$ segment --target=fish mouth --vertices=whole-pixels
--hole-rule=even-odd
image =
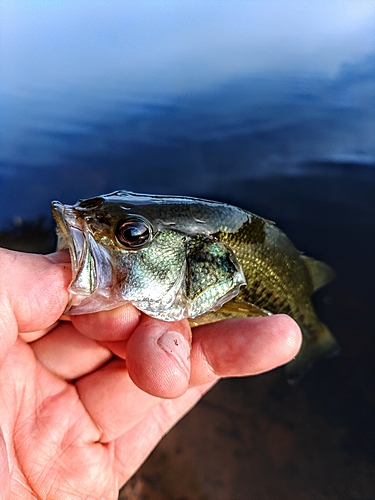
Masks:
[[[72,271],[72,280],[68,288],[70,299],[66,311],[72,314],[81,314],[91,312],[96,308],[95,304],[99,301],[109,302],[112,279],[112,267],[108,253],[97,243],[88,229],[84,219],[78,215],[72,206],[65,205],[58,201],[51,203],[52,213],[57,225],[57,250],[69,249]],[[114,307],[107,304],[107,308]],[[92,300],[97,297],[98,301]],[[90,299],[89,303],[85,302]]]

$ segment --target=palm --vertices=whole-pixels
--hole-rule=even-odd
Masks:
[[[113,446],[95,443],[101,436],[80,401],[75,387],[46,370],[36,359],[31,348],[20,340],[15,346],[1,369],[0,379],[8,381],[1,388],[2,407],[6,410],[5,420],[8,424],[3,427],[4,438],[14,446],[8,451],[10,462],[9,466],[12,472],[12,494],[21,498],[53,498],[64,498],[64,485],[69,485],[70,498],[86,498],[93,494],[95,498],[115,498],[118,493],[118,479],[114,474],[114,461]],[[13,433],[13,440],[6,433]]]
[[[50,372],[36,359],[32,347],[18,340],[0,371],[0,379],[8,381],[0,390],[3,412],[3,419],[7,424],[2,427],[5,440],[13,445],[8,451],[9,468],[12,472],[12,494],[21,498],[69,498],[73,499],[100,498],[110,499],[117,498],[120,487],[135,471],[165,431],[180,414],[175,415],[173,409],[168,415],[164,409],[165,403],[149,395],[153,421],[148,412],[136,424],[135,429],[131,429],[123,435],[106,443],[100,443],[101,434],[82,403],[75,385],[64,380]],[[182,406],[193,403],[201,394],[201,389],[191,389],[192,394],[185,396]],[[155,423],[159,423],[150,436]]]

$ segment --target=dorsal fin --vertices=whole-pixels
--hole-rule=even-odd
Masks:
[[[314,292],[321,288],[328,283],[334,279],[335,275],[334,271],[326,264],[320,261],[318,261],[308,256],[302,255],[302,257],[308,270],[312,280]]]

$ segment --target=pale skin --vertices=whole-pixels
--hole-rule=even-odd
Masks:
[[[73,317],[67,321],[59,321],[69,299],[67,289],[71,276],[66,254],[54,254],[48,257],[18,253],[0,249],[0,499],[115,500],[122,485],[132,476],[165,433],[222,377],[236,377],[259,374],[284,364],[294,357],[300,348],[301,336],[298,326],[287,316],[279,315],[263,318],[234,319],[195,328],[192,333],[187,321],[168,323],[147,317],[128,304],[111,311]]]

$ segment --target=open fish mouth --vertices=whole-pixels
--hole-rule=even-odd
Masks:
[[[112,266],[110,257],[106,250],[97,243],[88,229],[83,219],[77,215],[73,207],[54,200],[52,204],[52,212],[57,225],[57,250],[68,249],[71,257],[72,279],[68,289],[71,295],[66,312],[74,306],[73,314],[87,313],[97,309],[97,303],[106,303],[107,308],[112,308],[114,299],[111,295],[112,287]],[[85,299],[91,298],[89,304],[85,304]]]

